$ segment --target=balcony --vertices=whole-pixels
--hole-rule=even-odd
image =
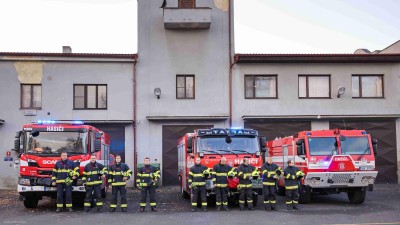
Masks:
[[[211,25],[211,17],[212,9],[207,7],[202,7],[200,8],[164,8],[164,25],[165,29],[209,29]]]

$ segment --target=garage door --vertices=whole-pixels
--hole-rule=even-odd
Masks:
[[[376,160],[376,167],[378,171],[377,183],[397,183],[397,162],[396,133],[396,129],[395,120],[362,120],[358,121],[330,121],[330,130],[335,128],[352,130],[353,129],[361,129],[365,130],[374,138],[378,139],[378,154]]]
[[[268,140],[272,140],[276,138],[277,137],[283,137],[293,135],[298,132],[300,131],[307,130],[311,130],[311,122],[309,121],[245,121],[244,125],[246,129],[247,128],[254,129],[258,131],[260,136],[265,136]]]
[[[163,185],[178,185],[178,162],[177,145],[178,139],[187,133],[191,133],[196,129],[209,128],[214,127],[211,125],[164,125],[162,129],[162,138],[163,142],[162,147],[163,152],[162,159],[163,164],[162,169],[162,179]]]

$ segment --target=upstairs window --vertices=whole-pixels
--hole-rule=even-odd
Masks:
[[[277,98],[277,75],[245,75],[245,97],[246,99],[267,98]]]
[[[352,97],[355,98],[382,98],[384,97],[383,86],[383,75],[353,75],[352,78]]]
[[[42,105],[42,101],[41,96],[42,98],[41,84],[21,84],[21,109],[41,109]]]
[[[176,98],[179,99],[194,99],[195,97],[195,79],[194,75],[177,75],[176,78]]]
[[[329,98],[331,97],[330,86],[330,75],[299,75],[298,80],[299,78],[299,98]]]
[[[107,85],[103,84],[75,84],[74,87],[74,109],[107,109]]]
[[[196,0],[179,0],[178,3],[178,7],[181,8],[195,8],[196,6]]]

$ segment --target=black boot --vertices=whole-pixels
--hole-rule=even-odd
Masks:
[[[254,208],[252,207],[247,208],[251,211],[254,211]]]
[[[127,212],[127,208],[125,207],[121,208],[122,210],[122,212]]]
[[[57,208],[56,211],[56,213],[58,213],[62,211],[61,208]]]
[[[112,208],[111,207],[110,212],[115,212],[116,210],[116,208]]]
[[[287,210],[292,210],[292,206],[289,204],[287,204]]]
[[[140,212],[144,212],[145,211],[145,207],[140,207]]]
[[[196,212],[197,208],[196,210],[196,207],[192,207],[191,211],[194,212]]]
[[[276,206],[275,205],[271,205],[271,210],[276,210]]]
[[[97,210],[97,212],[103,212],[103,208],[102,207],[98,207]]]
[[[85,210],[85,212],[89,212],[90,211],[90,207],[86,207]]]
[[[299,210],[301,209],[296,206],[298,205],[294,205],[293,208],[295,210]]]
[[[221,211],[221,206],[217,206],[216,210],[219,211]]]
[[[244,211],[244,207],[242,206],[240,206],[240,211]]]
[[[203,207],[203,211],[205,212],[209,211],[207,209],[207,207]]]
[[[151,211],[153,212],[157,212],[157,208],[155,207],[151,207]]]
[[[223,208],[225,211],[229,211],[229,210],[228,206],[223,206]]]
[[[71,208],[66,209],[69,211],[67,212],[73,212],[73,209]]]

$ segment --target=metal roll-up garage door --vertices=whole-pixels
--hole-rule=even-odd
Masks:
[[[351,130],[356,129],[366,130],[370,134],[372,138],[376,138],[378,141],[378,154],[376,160],[376,167],[378,171],[377,183],[397,183],[397,165],[396,130],[396,125],[394,119],[380,120],[352,120],[330,121],[330,129],[335,129],[335,128]]]
[[[210,125],[164,125],[162,129],[162,152],[163,150],[162,161],[163,164],[162,169],[162,182],[163,186],[168,185],[178,185],[178,160],[177,147],[178,139],[187,133],[191,133],[196,129],[211,128],[214,126]]]
[[[252,121],[245,121],[244,126],[245,128],[249,128],[254,129],[258,131],[260,136],[265,136],[268,140],[272,140],[276,138],[277,137],[283,137],[293,135],[298,132],[301,131],[307,130],[311,130],[311,122],[309,121],[260,121],[256,120]]]

